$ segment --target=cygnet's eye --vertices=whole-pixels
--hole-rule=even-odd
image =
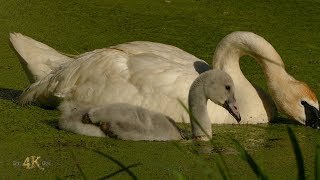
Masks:
[[[228,85],[226,85],[225,88],[226,90],[230,91],[231,87]]]

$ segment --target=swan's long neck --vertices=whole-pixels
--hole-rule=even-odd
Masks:
[[[284,64],[280,56],[273,47],[270,43],[269,43],[263,38],[253,33],[247,32],[234,32],[224,38],[218,45],[215,52],[213,60],[213,67],[222,70],[226,72],[231,76],[234,81],[236,86],[241,84],[245,88],[245,83],[249,83],[244,76],[240,69],[239,62],[240,57],[245,55],[249,55],[255,58],[262,67],[264,73],[266,77],[268,86],[271,91],[275,91],[278,89],[279,85],[283,84],[286,80],[293,79],[284,69]]]
[[[193,83],[190,88],[189,93],[188,102],[190,111],[194,118],[190,117],[191,121],[192,131],[194,138],[198,138],[202,140],[208,140],[207,134],[211,139],[212,135],[212,128],[210,119],[208,115],[207,108],[207,102],[208,98],[205,97],[203,85],[202,84],[203,82],[201,78],[197,78]]]

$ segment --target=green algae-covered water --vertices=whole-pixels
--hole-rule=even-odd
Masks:
[[[110,176],[119,179],[129,179],[135,176],[139,179],[178,179],[185,176],[191,179],[215,179],[222,178],[217,165],[221,160],[219,153],[223,159],[232,179],[252,179],[256,178],[248,163],[242,160],[231,139],[239,141],[253,158],[263,171],[271,179],[292,179],[297,177],[297,169],[295,155],[287,131],[287,126],[291,127],[296,135],[301,148],[304,160],[305,174],[308,179],[314,179],[316,146],[320,144],[320,131],[305,127],[291,124],[286,120],[274,124],[264,125],[214,125],[213,145],[206,143],[195,144],[187,140],[175,142],[141,142],[121,141],[112,139],[88,137],[74,134],[57,129],[58,111],[33,106],[23,107],[16,105],[14,101],[29,83],[17,56],[9,44],[9,32],[20,32],[36,39],[60,51],[70,54],[76,54],[125,42],[139,40],[154,41],[173,45],[183,49],[210,63],[215,46],[224,36],[233,31],[251,31],[264,37],[272,44],[282,57],[289,73],[298,79],[304,81],[320,96],[319,71],[320,66],[320,0],[299,1],[287,0],[272,1],[200,0],[149,0],[62,1],[34,0],[36,1],[1,0],[0,6],[0,179],[80,179],[85,177],[92,179]],[[241,68],[250,81],[261,86],[266,87],[261,69],[253,59],[246,57],[241,60]],[[103,156],[95,151],[101,152],[109,156]]]

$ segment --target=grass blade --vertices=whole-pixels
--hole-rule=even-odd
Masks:
[[[298,179],[303,180],[305,179],[305,175],[304,172],[305,172],[304,167],[304,163],[302,153],[296,137],[291,128],[289,127],[287,127],[288,135],[289,133],[290,140],[292,144],[296,158],[297,165],[298,171]]]
[[[189,115],[190,119],[190,124],[192,120],[193,121],[194,121],[201,130],[209,140],[209,141],[213,146],[214,144],[214,143],[212,139],[209,135],[203,128],[200,124],[198,120],[196,119],[192,113],[183,103],[179,98],[178,101],[180,104]]]
[[[320,146],[317,146],[316,150],[315,163],[315,180],[320,180]]]
[[[99,180],[107,179],[112,177],[124,171],[126,171],[131,168],[136,167],[142,164],[138,163],[135,163],[137,164],[133,164],[121,169],[110,174],[98,179]]]
[[[221,154],[219,152],[218,154],[219,160],[216,162],[219,172],[222,177],[222,179],[226,180],[231,179],[230,176],[231,178],[230,173],[228,167]]]
[[[263,173],[261,169],[253,159],[247,151],[243,148],[239,142],[233,139],[234,144],[235,142],[236,148],[240,154],[243,160],[244,159],[249,164],[251,168],[259,179],[264,179],[262,180],[268,179],[266,175]]]
[[[94,152],[103,156],[107,158],[115,163],[122,168],[121,170],[125,171],[132,179],[136,180],[138,179],[134,173],[127,167],[122,163],[111,156],[96,150],[93,150]],[[141,165],[139,162],[135,167],[139,165]]]
[[[204,131],[205,136],[207,136],[211,145],[214,145],[214,143],[212,139],[209,135],[203,128],[200,124],[198,120],[196,119],[192,113],[183,102],[179,99],[178,100],[178,101],[180,104],[189,115],[190,119],[190,122],[193,121],[197,124],[203,133]],[[221,161],[222,161],[224,168],[225,166],[226,171],[223,170],[223,168],[219,162],[217,162],[217,166],[220,173],[220,174],[224,180],[229,179],[230,179],[230,175],[225,162],[221,156],[219,156]],[[199,159],[200,160],[199,152],[196,150],[194,150],[193,153],[195,153]],[[196,143],[194,141],[193,146],[196,147]],[[202,158],[201,160],[204,162]]]
[[[179,172],[177,171],[173,171],[174,176],[175,174],[176,180],[187,180],[186,176],[185,176]]]
[[[218,167],[218,169],[220,173],[220,174],[224,180],[226,180],[231,179],[230,172],[226,163],[224,159],[220,153],[218,153],[219,160],[216,162]]]
[[[79,164],[79,163],[76,158],[73,151],[71,151],[72,157],[76,164],[76,166],[79,171],[81,175],[84,180],[87,180],[87,178],[84,173]]]
[[[223,180],[228,180],[228,178],[221,165],[219,162],[216,162],[219,172],[222,177]]]

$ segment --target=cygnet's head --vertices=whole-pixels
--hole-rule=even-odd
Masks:
[[[232,79],[226,72],[219,70],[210,70],[212,71],[208,71],[203,74],[205,80],[204,83],[204,91],[206,98],[210,99],[213,102],[221,106],[222,106],[229,111],[229,113],[233,115],[238,122],[241,120],[240,113],[239,113],[234,94],[235,87]]]
[[[314,92],[304,83],[296,80],[293,80],[284,86],[282,91],[274,91],[275,97],[275,102],[280,110],[288,116],[304,125],[312,127],[318,129],[320,128],[319,121],[319,104],[316,96]]]

